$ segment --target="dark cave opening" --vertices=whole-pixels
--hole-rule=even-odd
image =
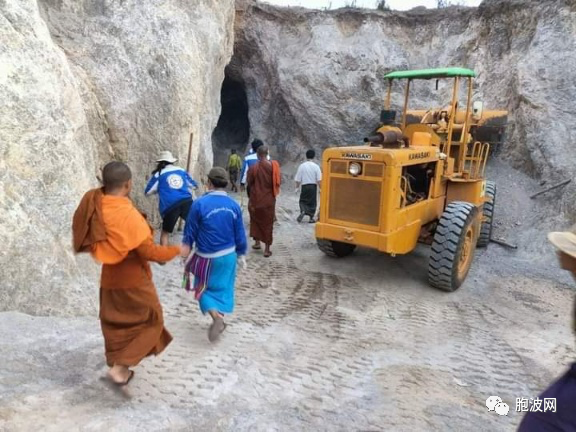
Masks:
[[[247,146],[250,133],[250,126],[248,114],[248,102],[244,84],[231,78],[226,74],[222,87],[221,94],[221,114],[216,127],[213,132],[212,137],[212,142],[214,158],[214,165],[225,167],[229,156],[231,149],[236,149],[239,155],[242,156]]]

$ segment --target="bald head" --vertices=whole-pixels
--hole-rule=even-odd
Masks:
[[[269,154],[269,150],[267,146],[265,145],[261,145],[263,146],[258,147],[257,151],[257,155],[259,159],[265,159],[268,155]]]
[[[123,189],[130,189],[132,176],[130,168],[124,162],[113,161],[105,165],[102,172],[103,184],[105,193],[112,193],[120,191]]]

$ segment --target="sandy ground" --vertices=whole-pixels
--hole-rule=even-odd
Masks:
[[[420,247],[410,255],[393,258],[362,249],[342,261],[323,256],[316,247],[311,223],[296,224],[296,196],[286,193],[279,204],[274,254],[269,260],[254,252],[248,257],[249,271],[238,274],[237,307],[220,342],[210,345],[205,334],[210,320],[200,315],[192,298],[181,289],[181,265],[176,262],[154,267],[156,283],[165,308],[166,322],[175,339],[166,352],[137,366],[134,381],[122,392],[112,389],[101,379],[105,369],[99,325],[96,317],[71,319],[29,316],[17,313],[0,313],[2,365],[0,369],[0,431],[150,431],[171,430],[242,431],[328,430],[333,431],[513,430],[523,415],[514,411],[516,398],[533,398],[574,359],[570,320],[573,281],[556,266],[553,249],[545,243],[546,229],[563,224],[553,206],[544,207],[527,196],[541,186],[496,162],[491,166],[491,176],[499,181],[495,234],[519,245],[519,250],[509,250],[494,244],[478,254],[466,283],[455,293],[438,292],[426,285],[428,248]],[[511,408],[506,418],[488,411],[484,401],[493,394],[501,397]]]

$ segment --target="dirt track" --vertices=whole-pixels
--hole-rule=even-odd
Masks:
[[[239,274],[236,308],[222,341],[211,346],[206,339],[207,318],[200,315],[194,302],[180,289],[181,269],[177,262],[153,269],[165,310],[167,325],[176,339],[163,356],[143,361],[125,394],[112,391],[99,379],[104,371],[101,338],[97,319],[34,318],[15,313],[0,313],[1,348],[4,364],[0,371],[0,430],[81,430],[85,431],[200,430],[242,431],[301,430],[385,431],[392,430],[512,430],[522,416],[514,411],[516,397],[533,397],[572,360],[574,352],[569,323],[572,298],[570,280],[553,266],[553,252],[519,229],[528,219],[515,220],[503,210],[497,231],[523,246],[527,242],[544,251],[543,260],[530,259],[524,246],[514,253],[493,245],[478,254],[466,284],[451,295],[431,289],[426,282],[427,250],[424,246],[409,256],[393,258],[362,250],[343,260],[328,259],[317,250],[313,237],[313,225],[295,223],[296,196],[284,196],[280,204],[273,257],[265,260],[259,253],[248,256],[249,271]],[[507,418],[488,411],[483,402],[491,395],[498,395],[511,407]],[[500,188],[500,202],[525,206],[513,183]]]

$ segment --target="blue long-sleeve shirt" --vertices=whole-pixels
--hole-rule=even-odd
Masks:
[[[207,258],[213,258],[226,255],[235,251],[239,255],[245,255],[247,251],[247,240],[242,217],[241,207],[223,191],[213,191],[206,194],[194,202],[187,218],[183,238],[183,243],[191,247],[196,243],[196,253]]]
[[[197,184],[184,169],[173,165],[168,165],[158,173],[158,172],[151,177],[145,189],[145,195],[150,195],[156,193],[159,195],[159,209],[163,218],[167,211],[182,201],[192,200],[191,188],[197,188]]]

